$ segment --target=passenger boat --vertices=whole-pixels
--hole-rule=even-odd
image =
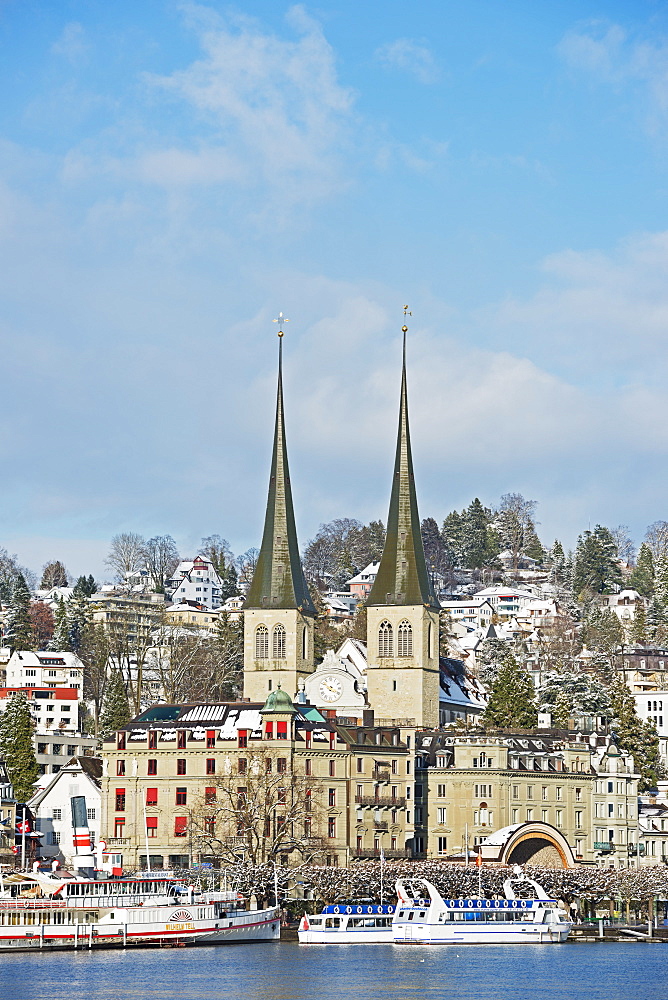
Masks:
[[[398,944],[536,944],[559,943],[566,941],[572,926],[567,913],[559,907],[558,901],[549,898],[538,883],[521,874],[521,869],[504,883],[505,899],[468,898],[444,899],[433,884],[426,879],[398,880],[396,884],[398,900],[393,921],[393,941]],[[534,898],[518,898],[512,884],[517,882],[528,882],[535,890]]]
[[[395,907],[391,905],[377,905],[353,902],[327,905],[318,916],[303,915],[298,930],[298,937],[300,944],[348,944],[393,943],[392,923]]]
[[[250,910],[235,892],[198,892],[184,881],[154,873],[132,878],[85,879],[56,873],[17,872],[0,879],[0,951],[74,949],[144,945],[218,944],[277,940],[280,936],[280,913],[277,907]]]

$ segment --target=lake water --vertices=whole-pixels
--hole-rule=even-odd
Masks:
[[[668,986],[665,971],[668,947],[661,944],[585,944],[554,946],[485,946],[453,947],[353,946],[307,947],[285,943],[191,948],[180,950],[140,950],[0,956],[0,999],[5,1000],[75,1000],[224,1000],[450,1000],[659,1000],[668,998]]]

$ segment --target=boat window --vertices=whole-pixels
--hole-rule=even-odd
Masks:
[[[408,916],[408,920],[412,920],[414,916],[414,911],[410,911]]]
[[[329,928],[336,928],[340,927],[341,919],[337,917],[332,918],[328,917],[325,922],[325,926]]]

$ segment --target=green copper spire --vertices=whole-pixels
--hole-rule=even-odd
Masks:
[[[368,600],[369,606],[400,605],[407,606],[426,605],[432,607],[439,607],[427,569],[421,533],[414,479],[409,428],[406,371],[406,325],[403,330],[403,358],[398,437],[385,545],[378,572]]]
[[[282,376],[282,344],[283,330],[279,329],[279,358],[276,420],[270,481],[264,529],[260,553],[251,585],[246,598],[245,607],[249,609],[273,608],[278,609],[300,609],[304,614],[315,615],[316,611],[305,580],[298,547],[291,491],[284,422]]]

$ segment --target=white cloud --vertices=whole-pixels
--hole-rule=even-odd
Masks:
[[[619,25],[603,20],[590,20],[566,33],[557,47],[557,51],[568,66],[575,70],[590,74],[593,78],[611,85],[620,91],[634,82],[644,88],[644,114],[648,127],[653,131],[666,128],[665,116],[668,111],[668,38],[657,36],[654,32],[648,37],[642,37],[639,29],[633,34]]]
[[[189,7],[190,17],[194,16],[204,56],[188,67],[167,76],[147,78],[150,85],[193,107],[209,135],[206,141],[200,138],[196,148],[185,150],[155,150],[140,159],[139,170],[156,167],[163,180],[170,173],[176,183],[241,181],[250,186],[262,185],[269,191],[274,208],[279,198],[279,208],[316,201],[341,189],[346,184],[339,153],[347,141],[353,106],[353,93],[338,82],[334,52],[318,24],[299,7],[292,7],[287,20],[297,37],[290,40],[269,32],[248,19],[223,19],[202,8]]]
[[[81,23],[77,22],[70,22],[65,27],[60,36],[51,46],[51,50],[54,54],[62,56],[72,62],[76,61],[80,57],[87,52],[89,48],[89,44],[85,30]]]
[[[433,84],[440,79],[440,70],[432,53],[426,44],[407,38],[401,38],[388,43],[376,49],[375,58],[388,69],[404,71],[415,77],[422,84]]]

